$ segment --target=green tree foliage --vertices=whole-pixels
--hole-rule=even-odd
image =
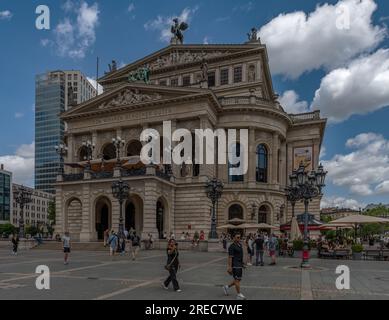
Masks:
[[[55,224],[56,216],[56,208],[55,201],[51,201],[48,206],[48,220],[53,224]]]
[[[11,224],[7,223],[9,224],[0,224],[0,236],[4,234],[8,236],[11,234],[17,233],[16,232],[16,227]]]
[[[381,205],[377,207],[369,210],[365,212],[366,215],[375,216],[385,216],[385,215],[389,217],[389,209],[382,205]]]

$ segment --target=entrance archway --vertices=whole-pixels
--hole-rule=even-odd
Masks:
[[[105,197],[101,197],[96,203],[95,220],[95,229],[97,233],[97,239],[99,240],[103,240],[104,238],[104,231],[108,229],[111,229],[112,225],[111,220],[112,215],[111,214],[111,203],[109,199]]]
[[[126,203],[125,208],[125,229],[128,231],[132,229],[134,229],[139,235],[142,233],[143,229],[143,201],[140,197],[136,195],[132,195],[128,200]]]

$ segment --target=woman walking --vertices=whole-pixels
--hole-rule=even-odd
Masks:
[[[163,284],[163,288],[168,291],[168,287],[170,283],[171,282],[172,282],[174,291],[177,292],[181,292],[176,276],[180,265],[179,262],[178,258],[179,254],[178,252],[177,245],[174,239],[170,239],[168,243],[167,254],[167,263],[165,267],[165,269],[169,272],[169,276],[168,277]]]
[[[17,235],[13,234],[11,241],[12,243],[13,249],[12,251],[13,255],[17,255],[19,241],[19,237]]]

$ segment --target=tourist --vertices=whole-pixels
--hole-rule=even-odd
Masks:
[[[11,239],[12,247],[13,247],[12,252],[13,255],[17,255],[19,241],[19,237],[17,235],[13,234]]]
[[[178,250],[177,245],[174,239],[170,239],[168,243],[167,252],[167,265],[166,263],[165,268],[169,273],[169,275],[162,285],[165,290],[168,290],[168,285],[169,287],[170,281],[173,285],[173,288],[175,292],[181,292],[177,279],[177,272],[180,266],[178,258],[179,254]]]
[[[245,263],[249,266],[252,266],[252,258],[254,255],[254,248],[253,246],[254,242],[251,232],[246,239],[247,251],[247,255],[248,253],[247,259],[247,263]]]
[[[136,231],[134,231],[132,236],[131,239],[132,246],[131,250],[132,260],[135,260],[137,255],[140,248],[141,239],[140,238],[136,233]]]
[[[123,234],[119,239],[119,243],[120,255],[125,255],[126,251],[126,239]]]
[[[65,232],[64,236],[62,238],[63,247],[64,257],[64,265],[68,265],[68,259],[70,252],[71,246],[70,241],[70,237],[69,232]]]
[[[149,242],[149,249],[153,249],[153,241],[154,243],[153,238],[153,236],[150,232],[148,240]]]
[[[205,234],[203,230],[201,230],[200,233],[199,241],[204,241],[205,239]]]
[[[184,241],[186,237],[185,232],[182,232],[182,234],[180,240]]]
[[[226,251],[227,249],[227,238],[226,234],[223,233],[222,238],[223,250]]]
[[[241,237],[239,233],[236,233],[233,238],[233,243],[229,246],[228,251],[229,256],[228,259],[228,265],[227,272],[233,276],[233,281],[228,285],[223,286],[224,293],[227,297],[229,288],[234,286],[237,293],[237,300],[246,300],[245,296],[240,292],[240,283],[242,279],[243,267],[244,267],[243,260],[243,249],[240,240]]]
[[[268,241],[268,248],[269,254],[271,258],[271,262],[270,265],[276,265],[276,255],[277,241],[278,241],[274,234],[271,234]]]
[[[113,229],[111,232],[111,234],[108,240],[108,244],[110,247],[110,255],[112,258],[113,259],[118,246],[118,237],[115,233]]]
[[[124,229],[124,235],[125,239],[127,239],[129,234],[129,231],[126,229]]]
[[[163,233],[162,239],[167,239],[167,235],[166,231],[164,232]]]
[[[103,234],[104,243],[104,247],[108,246],[107,245],[107,243],[109,236],[109,229],[106,229]]]
[[[264,266],[264,238],[262,233],[260,234],[258,234],[255,240],[255,245],[256,263],[255,265],[257,266],[262,265],[260,266]]]

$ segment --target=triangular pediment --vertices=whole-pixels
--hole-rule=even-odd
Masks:
[[[147,65],[152,73],[160,72],[171,68],[184,67],[184,66],[198,63],[199,65],[204,59],[208,61],[212,59],[222,58],[228,58],[228,56],[249,51],[255,48],[264,48],[260,45],[256,44],[232,45],[171,45],[143,58],[127,65],[124,67],[109,73],[99,79],[99,83],[103,85],[115,79],[121,78],[131,72]]]
[[[142,107],[143,105],[168,102],[173,99],[175,100],[185,97],[203,95],[209,95],[213,100],[217,101],[217,100],[213,93],[206,89],[192,88],[176,88],[151,85],[134,83],[128,83],[96,97],[86,102],[72,108],[61,115],[62,119],[68,119],[79,116],[97,113],[113,111],[119,109],[135,107]]]

